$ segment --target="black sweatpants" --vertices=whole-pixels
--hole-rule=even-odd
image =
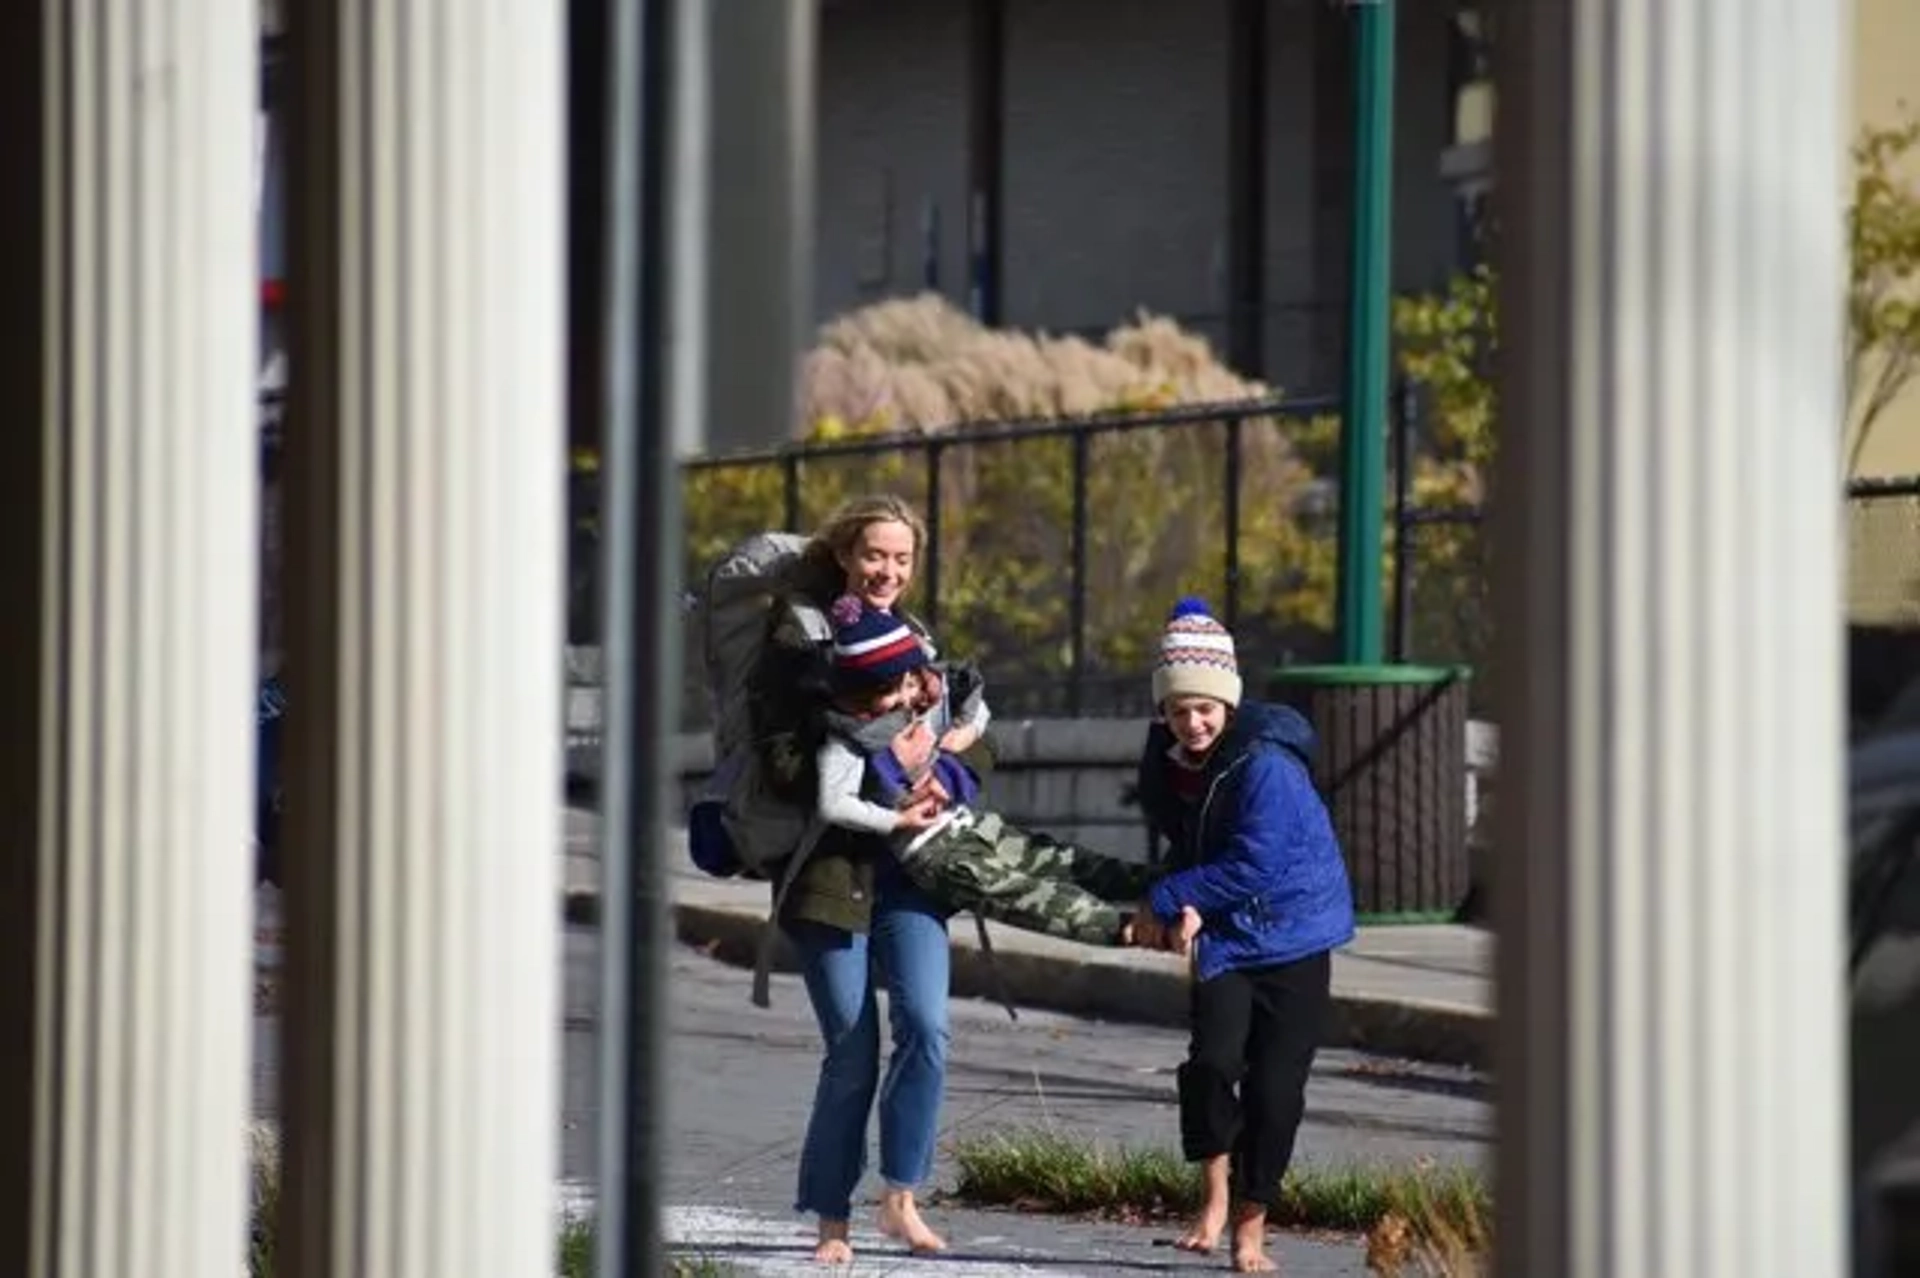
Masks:
[[[1195,1162],[1230,1153],[1232,1194],[1237,1201],[1271,1202],[1289,1165],[1304,1112],[1304,1094],[1314,1056],[1323,1036],[1330,1004],[1331,954],[1324,952],[1292,962],[1258,969],[1230,971],[1192,986],[1190,1055],[1177,1074],[1184,1157]]]

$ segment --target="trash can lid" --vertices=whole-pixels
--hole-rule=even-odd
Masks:
[[[1275,669],[1272,676],[1275,682],[1325,686],[1431,685],[1470,678],[1472,668],[1466,665],[1354,664],[1288,665]]]

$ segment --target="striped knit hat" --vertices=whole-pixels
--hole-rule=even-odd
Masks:
[[[851,593],[837,600],[828,613],[833,626],[832,658],[836,688],[849,692],[884,686],[910,671],[927,666],[927,650],[913,630],[891,612],[875,609]]]
[[[1189,596],[1176,603],[1166,625],[1152,679],[1155,707],[1163,706],[1170,697],[1205,696],[1237,708],[1242,696],[1242,681],[1237,668],[1234,641],[1227,629],[1213,617],[1204,601]]]

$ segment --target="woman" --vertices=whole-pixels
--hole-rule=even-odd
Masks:
[[[909,884],[878,837],[834,829],[822,837],[785,889],[778,920],[799,953],[804,980],[826,1046],[799,1169],[796,1209],[818,1217],[817,1261],[848,1264],[851,1198],[865,1170],[867,1120],[877,1091],[880,1105],[881,1232],[922,1253],[944,1251],[946,1244],[920,1217],[914,1191],[930,1174],[947,1065],[949,965],[947,913]],[[836,596],[853,593],[874,609],[895,610],[910,586],[925,544],[924,526],[912,508],[894,496],[858,499],[842,507],[811,542],[784,621],[775,630],[775,653],[756,681],[772,701],[824,686],[828,657],[805,617],[823,615]],[[893,1050],[882,1081],[874,964],[887,982]],[[925,734],[904,739],[896,750],[904,767],[924,768],[937,744]],[[969,724],[944,741],[948,749],[978,757],[979,731]],[[808,751],[788,751],[790,767],[811,767]]]

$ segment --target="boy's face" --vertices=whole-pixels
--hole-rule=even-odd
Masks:
[[[842,707],[857,716],[868,719],[879,718],[909,705],[914,697],[915,677],[911,672],[886,685],[842,700]]]
[[[882,689],[877,689],[866,704],[866,714],[875,720],[898,710],[914,699],[914,674],[904,674]]]
[[[1199,696],[1179,696],[1168,699],[1163,708],[1164,717],[1177,742],[1190,755],[1205,755],[1218,740],[1225,729],[1229,716],[1229,708],[1225,703],[1214,698]]]
[[[880,717],[894,712],[908,705],[912,699],[914,684],[913,675],[907,675],[886,688],[879,690],[875,695],[870,708],[873,717]]]

